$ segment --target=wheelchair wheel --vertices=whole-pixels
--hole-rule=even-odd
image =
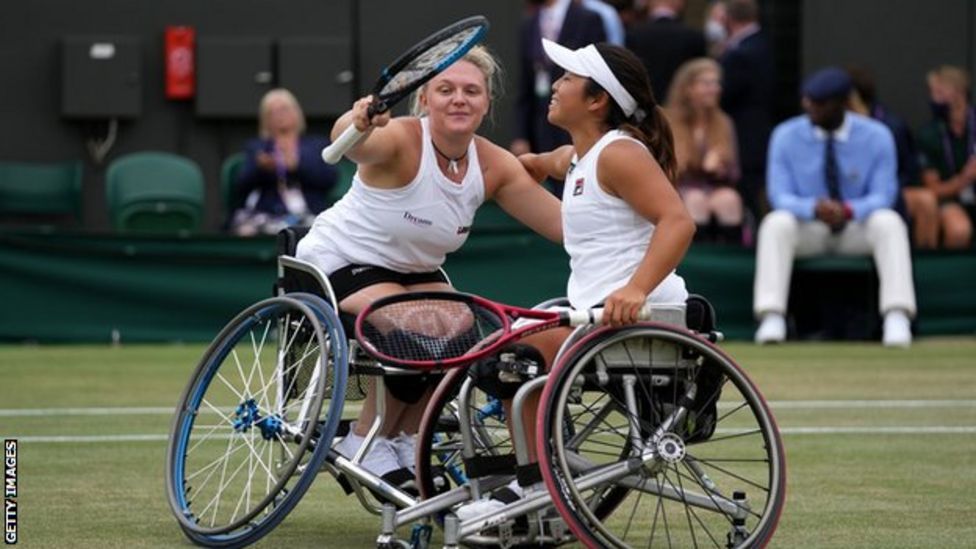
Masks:
[[[778,429],[763,397],[737,364],[716,347],[686,331],[664,325],[648,323],[624,328],[596,330],[581,340],[557,363],[543,392],[537,436],[542,475],[556,507],[579,540],[589,547],[762,547],[769,541],[777,525],[785,499],[785,456]],[[567,419],[575,428],[565,429]]]
[[[427,407],[418,432],[418,455],[416,476],[421,497],[427,499],[452,486],[438,486],[437,481],[446,477],[456,487],[468,481],[468,471],[464,460],[459,393],[463,388],[467,388],[468,398],[465,410],[473,437],[471,442],[474,454],[480,458],[495,456],[510,460],[514,479],[514,452],[500,401],[490,397],[470,384],[464,385],[468,377],[464,368],[449,371],[435,391]]]
[[[237,547],[252,543],[272,530],[300,500],[322,465],[339,424],[346,382],[347,340],[332,309],[319,298],[304,293],[266,299],[244,310],[223,329],[206,352],[182,396],[171,430],[166,467],[166,485],[169,503],[184,533],[197,544],[218,547]]]

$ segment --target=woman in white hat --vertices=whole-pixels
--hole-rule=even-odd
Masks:
[[[543,47],[550,59],[567,71],[554,85],[547,120],[571,134],[572,144],[548,153],[523,155],[520,159],[534,177],[554,176],[565,179],[562,208],[564,246],[570,256],[572,269],[566,294],[573,308],[588,308],[604,303],[606,324],[618,325],[635,322],[644,303],[684,304],[688,296],[683,280],[674,272],[689,246],[696,228],[673,184],[676,164],[672,134],[665,115],[654,99],[645,67],[629,50],[607,44],[590,45],[574,51],[544,39]]]
[[[624,48],[600,43],[573,51],[543,38],[543,48],[552,61],[567,71],[554,85],[548,113],[549,122],[568,131],[573,143],[548,153],[520,155],[520,159],[537,181],[549,176],[566,181],[562,198],[563,241],[572,266],[566,294],[573,309],[604,306],[604,322],[615,326],[636,322],[639,310],[647,303],[683,306],[688,297],[684,282],[675,272],[695,233],[695,226],[672,182],[676,168],[672,134],[665,116],[654,99],[646,69],[634,55]],[[549,366],[562,342],[568,337],[571,328],[559,328],[536,334],[507,349],[518,359],[543,360]],[[522,487],[515,481],[486,498],[467,504],[456,511],[457,517],[466,520],[500,508],[523,495]],[[492,369],[476,365],[470,373],[480,388],[504,400],[508,412],[514,387],[503,387],[492,378]],[[523,425],[535,425],[535,406],[530,400],[525,407]],[[534,429],[527,429],[529,458],[535,461]]]

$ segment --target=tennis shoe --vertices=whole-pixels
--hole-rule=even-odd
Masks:
[[[902,310],[894,310],[889,312],[885,315],[883,329],[883,344],[885,347],[906,348],[910,347],[912,339],[911,327],[909,318]]]
[[[391,440],[392,445],[396,452],[398,460],[399,466],[408,469],[414,474],[416,470],[416,435],[410,435],[402,431],[399,435]]]
[[[480,499],[463,505],[455,511],[456,516],[462,521],[478,518],[501,509],[510,503],[524,497],[525,493],[523,488],[519,485],[517,481],[513,480],[507,486],[497,490],[495,494],[491,496],[487,496]],[[501,492],[505,492],[504,497]]]
[[[767,313],[763,316],[759,327],[755,334],[755,342],[759,344],[778,343],[786,340],[786,324],[784,316],[778,313]]]
[[[390,472],[401,468],[399,463],[396,449],[389,439],[377,436],[374,440],[372,446],[360,463],[361,466],[375,475],[381,477]],[[349,434],[340,441],[334,448],[339,453],[351,460],[365,441],[364,437],[355,434],[351,428]]]

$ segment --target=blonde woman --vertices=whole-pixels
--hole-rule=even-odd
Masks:
[[[731,243],[742,243],[743,201],[735,187],[740,175],[736,140],[732,121],[719,107],[722,74],[719,64],[712,59],[701,58],[687,62],[679,68],[671,84],[666,105],[666,111],[674,137],[678,171],[677,180],[678,189],[689,211],[699,228],[699,238]]]
[[[245,148],[245,162],[237,181],[235,193],[243,202],[244,206],[235,212],[231,221],[231,231],[240,236],[251,236],[257,234],[274,234],[288,225],[310,224],[315,215],[326,207],[328,194],[338,179],[337,169],[321,161],[320,152],[329,142],[325,137],[305,134],[306,123],[302,109],[294,95],[286,89],[278,88],[266,93],[259,104],[259,137],[248,142]]]
[[[477,209],[485,200],[495,200],[502,209],[551,241],[562,242],[559,201],[532,179],[514,155],[477,134],[497,91],[497,62],[484,47],[476,47],[417,91],[414,115],[391,118],[388,112],[368,119],[367,110],[373,98],[363,97],[336,121],[331,134],[338,137],[351,123],[367,134],[346,155],[359,165],[350,189],[340,201],[317,217],[308,235],[298,243],[297,256],[316,265],[329,276],[342,313],[357,314],[378,298],[410,291],[449,291],[453,289],[440,269],[447,254],[460,248],[467,238]],[[385,382],[388,389],[383,429],[361,464],[379,477],[414,467],[415,436],[433,381],[417,376],[395,376]],[[372,384],[358,420],[336,450],[349,457],[359,449],[376,415]]]
[[[927,80],[934,119],[918,131],[918,145],[921,153],[922,169],[921,177],[924,186],[935,194],[939,203],[939,219],[943,246],[947,248],[963,249],[970,246],[973,230],[973,221],[971,217],[976,209],[976,110],[969,104],[970,81],[968,73],[963,69],[951,66],[941,66],[928,73]]]

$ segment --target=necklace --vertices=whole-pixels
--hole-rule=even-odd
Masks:
[[[468,153],[467,148],[464,153],[456,158],[452,158],[447,155],[440,150],[436,145],[432,139],[431,143],[435,151],[443,158],[448,161],[448,170],[453,174],[458,174],[459,172],[458,162],[464,159]]]

